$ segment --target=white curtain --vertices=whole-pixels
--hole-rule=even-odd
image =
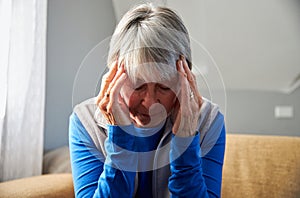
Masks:
[[[0,0],[0,181],[4,181],[41,174],[42,168],[44,122],[45,95],[46,41],[47,0]]]

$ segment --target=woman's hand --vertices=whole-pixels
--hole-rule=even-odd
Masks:
[[[105,117],[109,124],[114,125],[119,125],[121,126],[130,125],[131,123],[129,116],[129,112],[128,108],[123,99],[120,95],[120,91],[127,78],[127,73],[126,75],[123,63],[118,69],[118,64],[116,61],[110,69],[108,73],[104,75],[102,80],[101,89],[97,99],[97,104],[102,113]]]
[[[202,98],[198,90],[195,77],[189,68],[186,60],[182,55],[176,64],[177,70],[179,74],[179,78],[181,86],[180,87],[180,93],[177,101],[175,107],[175,118],[174,124],[172,130],[175,135],[182,137],[186,137],[195,135],[197,128],[198,121],[200,114],[200,110],[202,102]]]

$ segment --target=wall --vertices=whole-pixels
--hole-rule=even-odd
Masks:
[[[226,90],[226,111],[225,106],[221,106],[221,110],[227,116],[225,117],[226,123],[226,128],[228,133],[251,134],[274,135],[296,136],[300,136],[300,89],[298,88],[294,93],[288,94],[277,92],[250,90]],[[277,105],[284,106],[288,105],[293,107],[293,112],[294,116],[291,118],[283,118],[279,119],[274,117],[274,109]],[[216,101],[224,97],[220,92],[216,91],[214,97]],[[205,97],[210,98],[209,92],[203,91],[201,92]]]
[[[262,134],[269,135],[277,135],[300,136],[300,89],[297,89],[295,92],[290,94],[291,95],[275,92],[251,91],[227,91],[227,109],[228,107],[227,116],[228,132],[237,133]],[[289,105],[293,107],[293,118],[283,118],[279,119],[274,117],[274,108],[278,105]]]
[[[111,1],[103,0],[91,0],[87,1],[79,0],[48,0],[48,16],[47,39],[47,64],[46,97],[45,129],[44,144],[45,150],[56,148],[60,146],[68,144],[68,120],[72,110],[72,92],[74,79],[77,71],[84,58],[95,45],[112,34],[115,27],[115,17]],[[89,75],[93,75],[93,70],[85,74],[87,79],[89,79]],[[105,62],[98,65],[104,67]],[[82,92],[85,94],[83,89],[77,91]]]

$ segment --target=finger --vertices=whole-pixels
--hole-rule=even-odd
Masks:
[[[106,97],[104,97],[100,99],[98,98],[99,101],[97,101],[97,104],[100,110],[104,112],[107,112],[107,105],[109,102],[110,98],[105,96]]]
[[[118,63],[116,60],[113,65],[108,72],[104,75],[102,80],[100,92],[97,97],[97,104],[99,104],[99,103],[105,95],[110,84],[110,83],[113,79],[116,74],[118,67]]]
[[[188,80],[187,82],[186,73],[184,72],[182,60],[179,60],[177,63],[177,68],[179,75],[180,84],[181,84],[179,99],[179,109],[175,120],[174,125],[172,129],[174,134],[176,134],[180,129],[182,124],[184,124],[185,123],[181,123],[182,117],[186,116],[190,116],[192,112],[191,113],[190,96],[190,86]]]
[[[105,97],[99,102],[98,106],[100,110],[102,113],[102,114],[108,122],[109,124],[113,124],[113,125],[115,124],[115,120],[113,115],[112,114],[108,112],[107,107],[110,100],[110,98],[109,97]]]
[[[188,97],[189,93],[188,95],[187,89],[188,90],[190,89],[186,86],[188,85],[187,79],[187,75],[184,70],[183,68],[183,64],[182,60],[178,59],[180,60],[178,60],[176,65],[179,76],[180,86],[180,93],[179,97],[180,101],[179,102],[185,101],[185,98],[182,97],[185,97],[183,96]]]
[[[189,108],[190,102],[190,86],[188,81],[186,77],[187,75],[184,70],[183,65],[183,61],[181,60],[179,61],[178,62],[178,71],[180,75],[180,80],[181,88],[180,103],[183,104],[187,105]]]
[[[107,74],[106,79],[105,77],[105,82],[106,82],[110,83],[113,79],[118,69],[118,61],[115,61],[113,65],[110,69],[108,73]]]
[[[126,73],[122,73],[118,79],[116,80],[115,85],[111,88],[110,93],[109,99],[110,98],[108,105],[107,103],[107,111],[111,113],[112,113],[112,109],[113,105],[117,105],[119,100],[119,95],[122,87],[125,82],[126,78],[127,80],[127,75]]]
[[[181,58],[183,65],[184,72],[186,73],[188,81],[192,84],[191,85],[195,86],[196,85],[195,81],[196,83],[195,78],[196,80],[195,76],[190,69],[188,65],[188,63],[184,57],[182,55]]]
[[[180,59],[181,59],[183,63],[183,67],[184,71],[187,75],[187,78],[189,82],[194,81],[194,76],[191,71],[189,67],[188,68],[188,64],[184,56],[181,55]]]
[[[181,59],[179,59],[176,63],[176,68],[180,76],[181,77],[182,77],[186,78],[187,76],[187,75],[184,70],[182,64],[183,64]]]
[[[183,67],[184,71],[185,72],[187,76],[187,80],[188,80],[194,92],[197,88],[197,85],[195,79],[195,75],[193,74],[188,66],[188,64],[185,58],[182,56]]]
[[[109,85],[109,86],[106,91],[106,93],[110,94],[111,91],[114,86],[115,86],[116,82],[125,71],[123,63],[120,68],[118,70],[116,74],[113,79]]]
[[[195,96],[195,99],[198,104],[199,108],[201,106],[202,102],[202,98],[197,86],[197,83],[195,79],[196,79],[194,74],[191,71],[188,66],[188,64],[185,58],[182,55],[183,66],[184,70],[187,75],[187,78],[189,82],[191,89],[191,90]]]

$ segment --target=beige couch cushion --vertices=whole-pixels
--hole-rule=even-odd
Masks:
[[[0,197],[3,198],[20,198],[18,197],[27,198],[66,198],[70,198],[74,197],[74,193],[72,179],[72,174],[50,174],[48,175],[36,176],[14,180],[6,182],[0,183]]]
[[[70,158],[69,149],[67,146],[63,146],[63,147],[58,148],[50,151],[46,153],[45,154],[43,158],[43,174],[63,173],[71,173],[71,167]]]
[[[282,197],[293,198],[300,197],[300,137],[294,137],[269,136],[251,135],[241,135],[227,134],[227,140],[223,173],[222,196],[223,198],[244,197],[258,197],[262,198],[267,197],[277,198]]]

